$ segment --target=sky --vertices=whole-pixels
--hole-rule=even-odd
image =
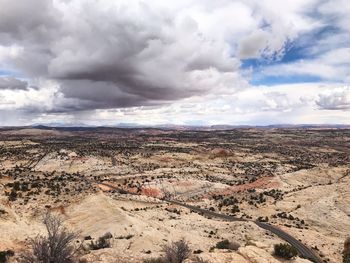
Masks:
[[[34,124],[81,125],[116,125],[122,123],[146,125],[174,124],[179,125],[215,125],[220,124],[243,125],[294,124],[350,124],[350,1],[344,0],[178,0],[30,0],[23,1],[0,0],[0,126],[30,125]]]

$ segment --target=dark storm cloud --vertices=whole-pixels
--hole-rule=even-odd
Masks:
[[[20,1],[4,0],[0,1],[1,6],[0,11],[0,27],[1,41],[12,45],[14,39],[20,41],[39,43],[45,42],[46,40],[50,38],[50,30],[57,26],[58,21],[57,19],[59,15],[58,11],[53,8],[51,0]]]
[[[17,79],[13,77],[0,77],[0,90],[6,90],[4,89],[11,90],[27,90],[29,87],[27,82],[22,80]],[[31,87],[34,88],[36,87]]]
[[[1,9],[0,14],[0,45],[15,44],[22,48],[20,55],[7,61],[8,64],[30,77],[41,77],[57,81],[64,98],[91,102],[80,105],[72,105],[66,110],[126,107],[154,104],[207,93],[216,85],[229,84],[232,88],[237,80],[238,60],[229,55],[228,46],[218,44],[212,39],[204,38],[199,32],[195,21],[188,18],[177,18],[170,13],[155,11],[145,3],[118,4],[84,1],[20,1],[0,0]],[[222,80],[221,74],[226,75]]]
[[[61,87],[61,90],[66,97],[71,99],[80,100],[84,101],[83,108],[112,108],[116,106],[121,107],[140,106],[149,102],[143,97],[122,91],[116,87],[114,83],[101,81],[77,80],[71,80],[69,81],[64,81]],[[69,103],[64,103],[65,107],[70,108]]]

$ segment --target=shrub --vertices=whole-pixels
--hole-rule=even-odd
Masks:
[[[188,244],[184,239],[180,239],[179,241],[173,242],[169,245],[164,246],[163,249],[165,255],[164,256],[164,261],[167,263],[181,263],[191,255],[191,251]]]
[[[0,251],[0,263],[6,263],[9,257],[13,256],[14,254],[15,253],[11,250],[7,250],[5,251]]]
[[[163,248],[164,256],[155,258],[153,258],[146,259],[142,262],[147,263],[181,263],[191,256],[191,251],[188,244],[184,239],[180,239],[179,241],[173,242],[171,244],[163,246]],[[199,261],[194,261],[197,262],[201,262]]]
[[[221,249],[228,249],[229,245],[229,241],[226,239],[222,241],[220,241],[216,244],[216,248]]]
[[[20,184],[17,180],[16,182],[14,182],[13,188],[15,191],[19,191],[20,189]]]
[[[350,263],[350,254],[344,254],[343,257],[343,263]]]
[[[291,259],[296,256],[298,255],[297,251],[292,245],[285,243],[284,244],[280,243],[281,244],[276,244],[274,247],[274,254],[279,257],[286,259]]]
[[[14,190],[13,189],[10,193],[9,198],[8,197],[9,201],[16,201],[17,200],[17,196],[18,196],[16,191]]]
[[[98,238],[97,242],[91,241],[89,248],[92,250],[96,250],[100,249],[107,248],[111,247],[110,240],[112,238],[112,234],[108,232],[102,236]]]
[[[31,251],[21,255],[21,262],[26,263],[44,263],[48,262],[53,263],[67,263],[74,262],[74,257],[78,250],[75,246],[73,241],[78,237],[77,233],[68,231],[63,225],[63,222],[60,218],[49,213],[44,216],[43,222],[46,228],[47,236],[38,236],[35,238],[30,240],[31,246]]]
[[[230,241],[226,239],[222,241],[220,241],[218,242],[215,247],[218,249],[224,249],[235,250],[239,250],[237,249],[241,246],[238,243],[234,242],[230,242]]]

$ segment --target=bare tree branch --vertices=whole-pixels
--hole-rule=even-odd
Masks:
[[[78,233],[74,232],[71,232],[64,227],[62,219],[57,216],[52,215],[51,213],[47,213],[44,218],[43,221],[47,231],[47,236],[43,236],[39,235],[35,238],[31,240],[31,251],[23,254],[21,258],[21,262],[26,263],[70,263],[74,262],[74,257],[77,252],[78,248],[74,244],[74,240],[78,238]]]

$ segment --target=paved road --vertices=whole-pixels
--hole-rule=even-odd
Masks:
[[[255,222],[259,227],[269,231],[273,233],[282,239],[286,241],[296,248],[300,255],[309,260],[316,263],[320,263],[324,262],[319,256],[298,240],[293,237],[284,231],[272,225],[266,223],[260,222],[255,221]]]
[[[172,200],[164,200],[167,202],[188,208],[194,211],[205,214],[208,216],[214,217],[230,221],[249,221],[253,222],[258,226],[273,233],[290,244],[295,247],[301,256],[313,262],[317,263],[321,263],[323,262],[313,251],[296,239],[284,231],[277,227],[266,223],[255,221],[248,220],[227,215],[218,213],[204,209],[189,205],[178,201]]]
[[[293,237],[284,231],[277,227],[266,223],[239,218],[223,214],[217,213],[216,212],[204,209],[184,203],[179,201],[167,199],[162,199],[162,200],[172,204],[178,205],[208,216],[223,219],[229,221],[249,221],[253,222],[258,226],[263,229],[264,229],[273,233],[290,244],[295,247],[299,254],[301,256],[315,263],[322,263],[324,262],[319,256],[306,246],[298,240]],[[109,187],[118,191],[123,191],[125,194],[130,192],[124,190],[107,183],[101,183],[101,184]],[[131,194],[136,195],[135,193],[130,193]]]
[[[194,211],[205,214],[206,215],[212,217],[220,218],[229,221],[249,221],[247,220],[242,218],[238,218],[231,216],[223,214],[216,213],[212,211],[204,209],[194,206],[183,203],[178,201],[166,199],[164,199],[164,201],[177,205],[182,206]]]

